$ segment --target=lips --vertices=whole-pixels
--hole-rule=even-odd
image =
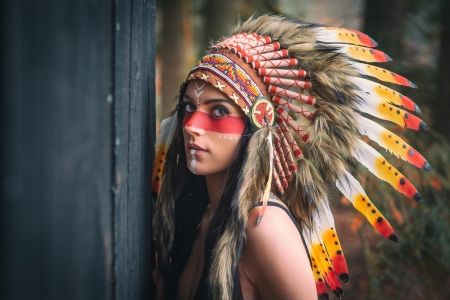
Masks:
[[[199,154],[208,152],[207,150],[198,145],[194,143],[188,143],[187,146],[188,150],[190,151],[188,152],[195,151],[195,154]]]

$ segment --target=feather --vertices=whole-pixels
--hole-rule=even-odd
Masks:
[[[378,63],[391,61],[393,60],[388,55],[381,51],[373,49],[367,47],[363,47],[351,45],[342,45],[336,44],[331,46],[337,46],[338,48],[337,52],[344,54],[353,59],[366,62],[380,62]]]
[[[291,66],[296,66],[298,65],[298,61],[297,59],[287,58],[289,59],[284,59],[265,61],[256,61],[251,63],[253,69],[266,68],[275,68]]]
[[[430,165],[423,156],[398,136],[390,131],[386,129],[377,123],[365,118],[361,116],[356,117],[358,131],[362,134],[367,136],[370,139],[376,142],[381,146],[394,155],[403,159],[409,162],[419,168],[429,171],[431,171],[431,167]]]
[[[273,172],[276,185],[281,194],[285,193],[284,192],[284,188],[282,187],[287,187],[288,183],[286,179],[286,175],[283,169],[282,163],[280,157],[280,155],[275,145],[274,146],[273,152],[274,156],[274,164],[276,172]]]
[[[413,83],[407,79],[397,74],[385,69],[379,67],[361,63],[353,62],[352,66],[362,74],[376,78],[382,81],[393,83],[400,85],[407,86],[413,88],[417,88],[417,86]]]
[[[340,191],[348,200],[352,202],[353,206],[361,213],[366,217],[370,224],[378,230],[382,235],[391,240],[397,243],[398,239],[392,227],[389,223],[371,201],[367,195],[358,181],[346,170],[340,179],[336,181],[336,186]]]
[[[357,77],[350,77],[350,81],[352,82],[365,93],[369,93],[375,96],[378,96],[381,100],[387,101],[396,105],[399,105],[404,107],[411,111],[415,111],[416,113],[421,114],[420,108],[409,98],[385,86],[380,84],[363,78]]]
[[[340,242],[335,228],[334,219],[332,213],[328,204],[326,201],[322,201],[322,207],[317,208],[319,218],[321,223],[320,234],[336,272],[343,282],[348,282],[348,270],[346,262]]]
[[[284,151],[283,151],[281,142],[280,137],[275,136],[275,149],[278,154],[279,159],[282,165],[282,168],[287,181],[290,181],[292,178],[292,173],[287,162]]]
[[[232,40],[220,43],[214,45],[214,47],[219,48],[223,48],[227,49],[238,46],[239,47],[243,50],[248,50],[257,47],[265,45],[271,43],[271,39],[268,37],[258,38],[250,37],[252,38],[247,37],[243,37],[241,38],[237,38],[234,40]]]
[[[273,51],[280,49],[280,45],[278,42],[274,42],[272,43],[257,47],[249,50],[243,51],[244,52],[244,56],[251,56],[256,54],[260,54]]]
[[[316,40],[321,42],[330,43],[343,43],[352,44],[370,47],[376,47],[377,43],[371,38],[367,35],[361,32],[354,30],[350,30],[342,28],[330,27],[321,27],[313,29],[316,33]]]
[[[421,196],[416,189],[408,179],[388,162],[381,154],[364,142],[358,139],[356,139],[357,145],[354,151],[353,155],[358,161],[369,169],[369,171],[379,178],[389,183],[400,192],[412,199],[418,202],[421,202]]]
[[[273,94],[276,95],[284,97],[303,102],[303,103],[311,105],[315,105],[316,104],[316,100],[315,98],[311,96],[307,96],[293,91],[276,86],[272,85],[268,85],[268,91]]]
[[[259,54],[256,54],[252,56],[247,56],[243,59],[246,63],[250,63],[256,61],[262,61],[273,60],[279,58],[285,58],[289,57],[289,52],[285,49],[284,49],[276,51]]]
[[[279,135],[283,153],[288,166],[288,170],[293,171],[297,170],[297,167],[294,161],[294,158],[291,151],[290,145],[285,136],[285,133],[282,128],[278,126],[277,131]],[[280,121],[276,120],[278,121],[276,122],[282,122]]]
[[[286,111],[292,111],[310,120],[314,119],[314,114],[309,111],[286,100],[281,97],[277,96],[273,96],[272,99],[276,104],[281,105],[285,108]]]
[[[313,215],[313,220],[315,221],[313,227],[313,232],[311,242],[312,242],[311,247],[312,263],[318,267],[318,271],[322,274],[326,282],[339,299],[341,294],[343,296],[343,290],[338,278],[332,265],[323,241],[320,235],[320,226],[321,228],[320,220],[318,223],[319,218],[316,211]]]
[[[155,148],[156,152],[153,172],[152,175],[152,179],[151,188],[152,196],[156,199],[160,189],[162,171],[165,163],[165,156],[172,140],[178,124],[177,110],[173,115],[165,119],[161,122],[160,133],[155,143]]]
[[[280,193],[282,194],[284,193],[284,189],[280,179],[281,177],[282,179],[281,175],[277,174],[279,173],[282,174],[276,166],[276,170],[272,173],[274,183]]]
[[[308,81],[303,81],[290,79],[275,77],[268,76],[264,76],[263,79],[264,82],[269,84],[273,84],[282,85],[285,87],[291,87],[298,88],[307,89],[311,87],[311,83]]]
[[[256,225],[259,225],[264,215],[267,205],[268,200],[270,195],[270,190],[272,185],[273,167],[274,151],[273,147],[272,134],[270,131],[266,139],[268,140],[269,151],[270,155],[269,160],[270,160],[269,171],[268,179],[265,188],[262,199],[263,205],[258,216]]]
[[[303,70],[290,69],[286,69],[266,68],[258,68],[257,70],[259,75],[262,76],[276,76],[288,78],[302,78],[306,77],[307,73]]]
[[[399,108],[385,102],[380,101],[380,99],[375,96],[371,94],[367,94],[357,93],[362,100],[356,103],[356,107],[361,111],[369,114],[378,118],[390,121],[395,123],[404,128],[405,127],[416,130],[427,130],[429,129],[425,122],[424,122],[419,118]]]
[[[296,141],[292,136],[283,118],[279,117],[277,117],[276,121],[281,131],[281,135],[287,140],[289,146],[297,159],[301,159],[303,156],[303,154],[298,145]]]
[[[286,122],[301,139],[305,142],[307,141],[309,137],[307,133],[301,128],[295,120],[290,117],[283,107],[279,106],[276,110],[277,114]],[[282,124],[281,127],[283,126]],[[298,159],[297,155],[296,156]]]
[[[302,234],[305,240],[307,247],[308,252],[310,256],[310,260],[317,293],[319,299],[329,299],[328,291],[325,282],[322,271],[321,273],[322,268],[320,263],[318,263],[319,259],[317,257],[315,251],[313,254],[312,243],[312,232],[310,231],[306,232],[304,230]]]

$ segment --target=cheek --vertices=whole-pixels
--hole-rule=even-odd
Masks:
[[[228,116],[222,117],[217,119],[206,113],[197,110],[194,114],[185,112],[182,123],[183,127],[187,126],[190,127],[218,133],[227,134],[241,135],[245,128],[245,121],[243,117],[238,117]]]
[[[209,155],[204,158],[208,158],[208,161],[200,161],[206,163],[205,168],[217,170],[222,170],[228,167],[232,162],[235,158],[236,151],[242,135],[236,134],[221,133],[209,131],[205,133],[205,137],[209,139],[208,148],[210,150]]]
[[[236,150],[241,138],[242,138],[242,134],[236,134],[212,132],[208,132],[208,136],[209,136],[212,143],[211,144],[213,148],[212,155],[216,157],[216,159],[220,160],[224,159],[227,160],[234,157]]]

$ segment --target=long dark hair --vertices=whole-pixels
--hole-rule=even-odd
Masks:
[[[179,98],[178,113],[179,123],[174,139],[167,153],[167,160],[175,158],[176,162],[169,163],[173,166],[166,165],[167,168],[176,168],[176,172],[170,172],[176,177],[168,181],[175,185],[173,189],[179,188],[179,192],[175,193],[175,230],[170,263],[167,286],[167,293],[168,299],[175,299],[179,279],[188,259],[198,232],[198,226],[209,202],[205,177],[200,175],[194,175],[188,170],[181,124],[184,114],[183,96],[187,86],[186,84]],[[245,116],[246,126],[235,153],[234,158],[228,169],[228,174],[223,193],[217,208],[209,226],[205,242],[203,270],[196,294],[195,299],[211,299],[208,283],[208,278],[213,250],[217,242],[223,233],[231,212],[231,202],[237,189],[240,171],[245,161],[245,155],[248,144],[253,132],[249,119]],[[236,298],[242,298],[239,277],[237,273],[234,279],[234,287]]]

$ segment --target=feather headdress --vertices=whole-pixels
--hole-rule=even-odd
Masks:
[[[382,235],[395,242],[399,241],[392,227],[365,193],[362,186],[350,173],[348,163],[357,161],[379,178],[387,182],[406,196],[420,202],[421,196],[411,182],[375,150],[360,138],[366,136],[396,156],[424,170],[431,171],[430,165],[419,153],[399,137],[372,120],[369,116],[389,121],[414,130],[427,130],[427,125],[412,113],[420,113],[419,107],[410,99],[387,87],[369,80],[370,78],[415,88],[414,84],[402,76],[365,62],[386,62],[392,60],[385,53],[374,49],[376,42],[365,34],[355,30],[327,27],[278,16],[265,15],[247,21],[234,29],[233,35],[213,45],[209,51],[191,71],[182,86],[194,78],[207,81],[229,96],[248,116],[256,130],[247,149],[247,160],[243,167],[227,225],[214,250],[209,279],[214,298],[230,299],[233,288],[232,278],[237,266],[245,237],[248,210],[262,199],[266,203],[268,191],[260,188],[269,184],[289,208],[299,222],[304,219],[303,234],[306,238],[318,294],[322,297],[328,298],[326,283],[339,298],[343,293],[340,281],[348,282],[348,271],[342,248],[338,239],[328,197],[329,187],[337,187]],[[161,212],[175,206],[165,203],[165,199],[158,199],[154,223],[157,240],[164,251],[170,252],[172,239],[166,228],[172,228],[174,212]]]

